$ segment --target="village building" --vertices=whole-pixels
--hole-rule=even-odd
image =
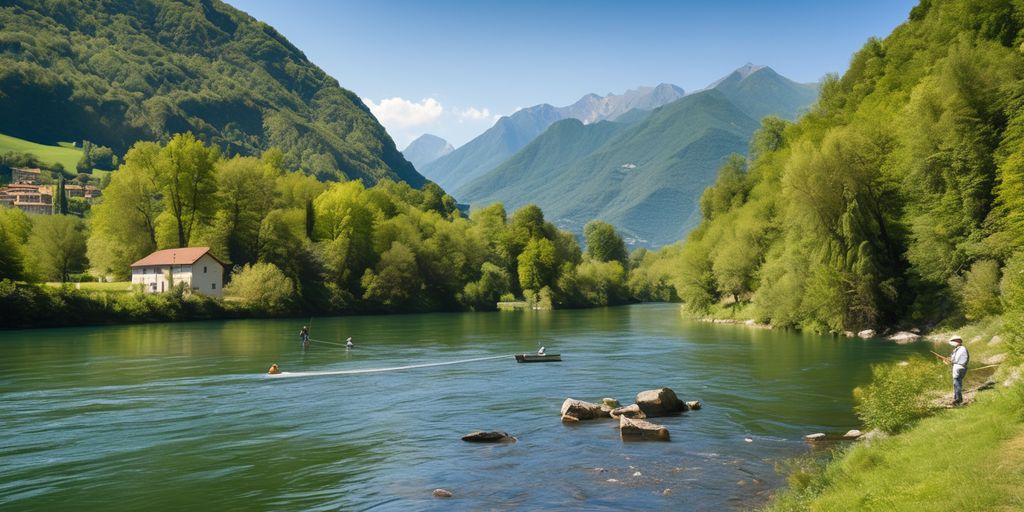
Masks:
[[[16,183],[0,188],[0,205],[7,207],[17,208],[27,213],[46,214],[52,213],[52,190],[50,187],[27,183]]]
[[[156,251],[131,265],[133,285],[141,284],[146,293],[162,293],[170,290],[179,283],[186,283],[187,287],[198,293],[219,298],[223,296],[222,287],[224,280],[224,265],[210,254],[210,247],[191,247]]]
[[[11,181],[17,183],[19,182],[33,184],[41,184],[41,178],[42,170],[38,168],[12,168],[12,174]]]

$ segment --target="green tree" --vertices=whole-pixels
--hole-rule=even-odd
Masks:
[[[284,313],[292,310],[295,303],[295,289],[292,281],[277,267],[270,263],[256,263],[251,265],[246,265],[232,275],[231,281],[225,287],[224,291],[225,295],[238,298],[246,307],[271,314]]]
[[[584,225],[584,236],[586,240],[587,254],[593,259],[600,262],[617,261],[622,264],[626,263],[628,256],[624,242],[611,224],[597,219]]]
[[[53,192],[52,201],[52,213],[55,215],[67,215],[69,212],[69,208],[64,176],[61,174],[58,178],[58,182]]]
[[[25,213],[18,209],[10,208],[0,208],[0,280],[4,279],[19,280],[24,278],[25,272],[24,250],[31,230],[31,222]]]
[[[216,196],[217,186],[215,166],[220,157],[218,148],[207,146],[189,133],[175,135],[166,146],[161,149],[158,162],[159,171],[157,175],[166,204],[166,212],[169,216],[168,226],[173,228],[177,247],[186,247],[190,244],[194,230],[201,225],[208,224],[214,215],[217,203]]]
[[[122,279],[127,278],[130,272],[129,265],[156,249],[156,221],[164,207],[159,179],[160,167],[160,145],[152,142],[140,142],[135,144],[125,157],[125,161],[116,172],[112,173],[108,185],[104,188],[101,202],[93,207],[91,213],[91,231],[88,243],[88,252],[91,265],[102,275],[112,275]]]
[[[253,157],[235,157],[217,163],[216,169],[217,189],[217,200],[220,210],[217,215],[217,227],[224,235],[230,260],[234,264],[244,265],[256,261],[264,243],[260,235],[261,223],[275,204],[275,181],[278,176],[278,170]]]
[[[518,276],[522,290],[540,290],[542,287],[552,285],[556,277],[557,263],[555,245],[549,240],[542,237],[530,240],[518,258]]]
[[[32,218],[32,232],[28,239],[27,252],[33,256],[29,261],[31,273],[41,280],[68,281],[71,273],[83,271],[87,263],[86,256],[86,239],[84,222],[79,218],[73,216],[55,215],[43,215]]]
[[[466,283],[461,296],[461,300],[463,304],[475,310],[494,310],[501,296],[509,292],[510,288],[510,276],[506,270],[490,262],[483,262],[480,271],[481,276],[477,281]]]
[[[415,299],[423,284],[420,278],[414,253],[408,247],[397,241],[392,244],[391,248],[384,252],[376,266],[376,271],[368,268],[362,278],[362,285],[365,290],[364,299],[378,303],[390,310],[399,310],[407,306]]]

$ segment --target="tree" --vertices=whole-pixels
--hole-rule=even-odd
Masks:
[[[86,240],[84,223],[80,218],[72,216],[56,215],[37,216],[32,219],[32,231],[29,237],[27,250],[33,257],[29,260],[32,273],[41,280],[53,280],[67,282],[71,273],[84,271],[86,262]]]
[[[376,266],[376,271],[368,268],[362,278],[362,285],[365,290],[364,299],[379,303],[391,311],[399,310],[409,305],[421,288],[422,282],[418,273],[415,255],[410,249],[400,242],[392,242],[391,248],[382,254]]]
[[[178,247],[187,247],[191,241],[194,229],[199,225],[208,224],[212,218],[216,209],[216,197],[217,185],[215,172],[215,165],[219,159],[219,150],[215,147],[209,147],[189,133],[175,135],[166,146],[160,150],[158,164],[159,172],[157,176],[165,200],[166,210],[172,221],[167,223],[174,228]]]
[[[55,215],[67,215],[69,212],[68,200],[65,185],[65,180],[63,174],[59,174],[58,183],[53,193],[52,200],[53,209],[52,213]]]
[[[507,271],[490,262],[484,262],[481,267],[481,276],[479,280],[467,283],[463,289],[461,300],[463,304],[475,310],[494,310],[501,296],[510,290],[510,277]]]
[[[552,284],[556,277],[557,263],[554,244],[550,240],[543,238],[530,240],[524,250],[518,257],[518,276],[522,290],[538,290],[545,286]]]
[[[624,265],[627,260],[628,255],[625,244],[612,225],[603,221],[595,220],[585,224],[584,231],[587,248],[587,254],[593,259],[600,262],[617,261]]]
[[[261,250],[260,226],[263,220],[275,205],[275,181],[278,176],[278,170],[253,157],[235,157],[229,160],[219,161],[216,167],[217,197],[220,210],[217,216],[218,228],[224,235],[230,260],[239,265],[255,262]]]
[[[91,235],[88,243],[90,264],[102,275],[112,275],[126,279],[130,271],[129,265],[156,249],[156,221],[164,207],[159,179],[160,144],[149,142],[138,142],[128,152],[123,163],[117,171],[110,174],[110,181],[104,189],[101,202],[92,208]]]
[[[256,263],[242,267],[233,274],[231,281],[224,289],[225,295],[239,298],[248,308],[273,314],[290,311],[294,305],[295,295],[295,288],[293,282],[277,267],[270,263]]]
[[[24,246],[28,239],[31,229],[31,222],[25,213],[18,209],[10,208],[0,208],[0,280],[5,279],[19,280],[23,278],[25,273]]]

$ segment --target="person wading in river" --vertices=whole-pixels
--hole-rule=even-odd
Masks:
[[[963,380],[967,370],[967,366],[969,362],[969,354],[967,348],[963,346],[963,341],[959,335],[954,335],[949,338],[949,342],[954,348],[950,358],[942,358],[943,362],[952,367],[953,387],[953,405],[958,406],[962,404],[963,399],[962,394]]]

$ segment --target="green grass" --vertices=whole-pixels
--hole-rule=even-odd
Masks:
[[[782,495],[765,510],[773,512],[786,511],[941,511],[946,510],[1007,511],[1024,509],[1024,386],[1019,383],[1012,388],[982,393],[975,404],[964,408],[949,410],[920,422],[916,427],[898,436],[857,444],[819,473],[811,477],[791,476],[790,483],[798,485]]]
[[[72,147],[72,143],[62,142],[55,146],[40,144],[6,135],[0,133],[0,154],[9,151],[34,154],[42,163],[52,165],[59,162],[68,172],[75,172],[76,166],[82,155],[81,149]]]
[[[121,292],[126,293],[132,291],[131,282],[93,282],[71,283],[48,282],[47,285],[53,287],[59,287],[65,284],[77,289],[84,291]]]

